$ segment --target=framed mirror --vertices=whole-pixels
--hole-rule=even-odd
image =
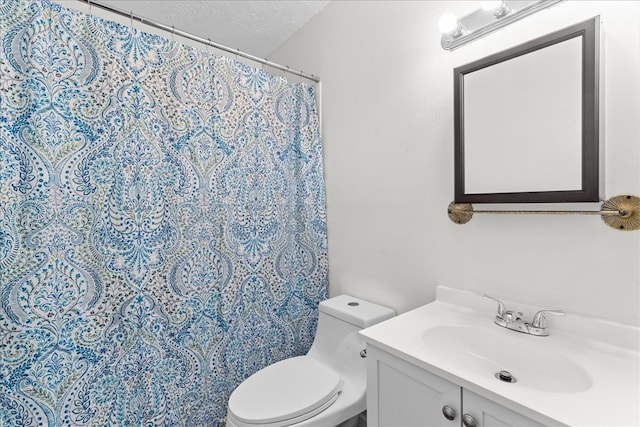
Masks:
[[[455,145],[455,203],[540,203],[599,202],[601,180],[599,128],[599,16],[586,21],[454,69]]]

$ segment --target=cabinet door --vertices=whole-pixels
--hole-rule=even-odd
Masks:
[[[367,409],[368,426],[374,427],[460,427],[461,387],[373,347],[369,347],[367,351]],[[448,406],[456,413],[452,420],[448,420],[443,414],[443,406]]]
[[[465,389],[462,391],[463,411],[463,415],[471,415],[476,422],[475,427],[544,427],[544,425],[522,415]]]

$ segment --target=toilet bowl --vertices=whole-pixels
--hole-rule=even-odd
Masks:
[[[235,389],[229,398],[226,427],[332,427],[343,423],[345,427],[366,409],[366,366],[364,345],[357,336],[358,331],[395,316],[392,309],[346,295],[342,295],[319,303],[319,316],[315,339],[308,354],[280,361],[257,372],[248,378]]]

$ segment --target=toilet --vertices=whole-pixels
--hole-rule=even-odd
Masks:
[[[305,427],[352,427],[356,425],[358,417],[366,408],[366,358],[365,346],[356,335],[358,331],[395,316],[395,312],[389,308],[346,295],[341,295],[319,303],[319,316],[315,339],[307,355],[286,359],[264,368],[248,378],[235,389],[229,397],[226,427],[282,427],[286,426]]]

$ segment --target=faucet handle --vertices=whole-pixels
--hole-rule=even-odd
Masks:
[[[498,307],[497,316],[501,319],[505,318],[504,317],[505,311],[505,307],[503,303],[498,299],[492,297],[488,295],[483,295],[483,298],[490,300],[491,300],[498,303]]]
[[[542,329],[546,328],[546,321],[545,314],[551,314],[559,316],[564,316],[567,314],[561,310],[539,310],[534,316],[532,321],[531,326],[535,328]]]

